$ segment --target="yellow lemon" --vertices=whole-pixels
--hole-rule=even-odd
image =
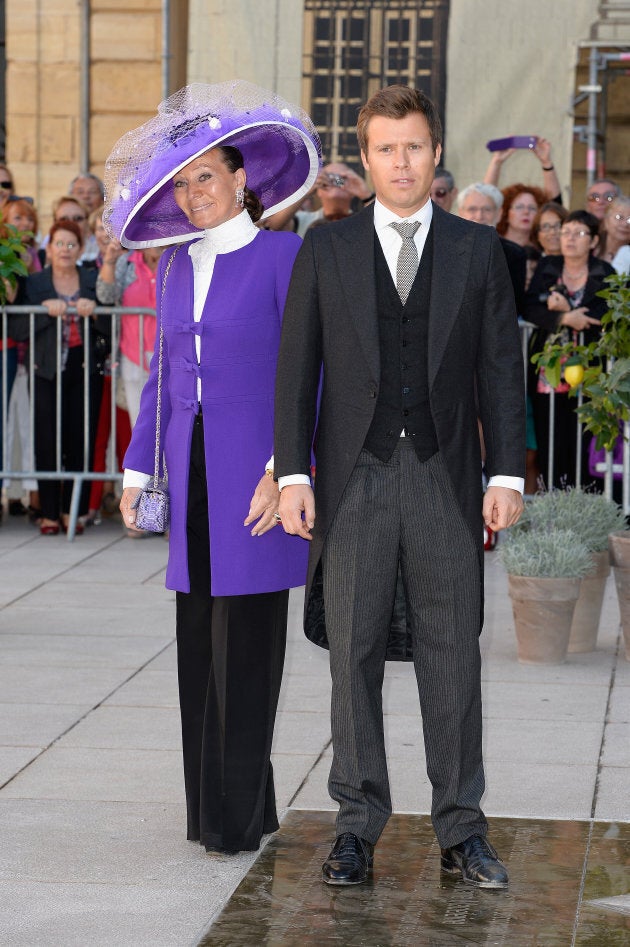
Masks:
[[[582,365],[576,364],[571,365],[567,365],[564,370],[564,377],[567,383],[572,387],[576,387],[581,384],[584,376],[584,369]]]

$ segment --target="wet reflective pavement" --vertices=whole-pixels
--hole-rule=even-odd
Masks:
[[[482,804],[491,818],[491,837],[509,866],[512,885],[507,893],[478,891],[439,876],[439,854],[426,816],[431,800],[413,666],[388,664],[383,691],[384,723],[392,797],[397,814],[376,850],[375,879],[368,888],[333,890],[320,883],[320,869],[334,836],[332,802],[326,790],[330,765],[330,678],[327,653],[306,641],[302,631],[303,591],[291,592],[287,655],[272,754],[279,808],[289,815],[265,852],[222,856],[186,841],[176,663],[174,595],[163,588],[168,545],[158,538],[140,544],[128,541],[118,522],[105,521],[73,543],[42,537],[24,518],[4,517],[0,537],[0,945],[18,947],[191,947],[202,942],[220,947],[363,945],[559,945],[630,946],[630,805],[630,662],[625,660],[614,579],[608,581],[596,652],[571,655],[565,665],[548,668],[519,665],[506,574],[493,552],[486,557],[486,626],[482,636],[486,793]]]
[[[511,887],[505,893],[473,888],[439,873],[439,850],[428,816],[395,814],[375,850],[374,877],[368,884],[350,888],[332,888],[321,883],[320,869],[334,837],[334,813],[290,810],[284,822],[199,943],[199,947],[291,947],[295,945],[343,945],[347,947],[453,947],[468,945],[504,945],[526,947],[625,947],[630,944],[630,823],[491,818],[490,838],[508,867]]]

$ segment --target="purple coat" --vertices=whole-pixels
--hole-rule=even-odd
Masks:
[[[173,251],[169,247],[160,260],[157,285],[157,316],[164,329],[161,429],[169,482],[171,520],[166,588],[184,592],[190,591],[186,534],[187,488],[193,421],[197,411],[197,376],[201,378],[210,535],[211,594],[217,596],[263,593],[304,585],[309,544],[277,527],[256,538],[243,524],[256,486],[273,451],[273,415],[275,376],[283,309],[292,267],[302,241],[295,234],[260,231],[251,243],[227,254],[218,254],[201,322],[193,321],[193,272],[187,244],[180,248],[173,261],[161,298],[164,269]],[[148,473],[153,471],[154,455],[158,358],[156,353],[141,399],[140,412],[123,466]],[[195,349],[195,335],[201,336],[201,357],[198,365]]]

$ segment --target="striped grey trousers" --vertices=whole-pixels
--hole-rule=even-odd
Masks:
[[[478,553],[455,496],[440,453],[421,464],[410,441],[403,438],[386,464],[367,451],[362,450],[327,535],[322,556],[323,586],[332,682],[332,731],[334,755],[329,780],[329,794],[339,804],[336,833],[351,832],[375,844],[392,812],[383,734],[382,693],[386,647],[400,564],[413,643],[414,666],[419,691],[428,775],[432,785],[432,820],[440,847],[451,847],[473,834],[486,835],[487,824],[479,803],[484,791],[479,644],[478,639],[481,581]]]

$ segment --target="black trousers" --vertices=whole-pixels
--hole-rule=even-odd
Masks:
[[[285,652],[289,590],[262,594],[219,597],[211,595],[207,492],[202,421],[199,415],[195,422],[192,441],[188,493],[187,534],[191,593],[176,593],[178,669],[188,830],[188,839],[201,842],[207,849],[230,852],[258,849],[262,835],[278,828],[270,753]]]
[[[66,470],[82,470],[84,465],[84,346],[69,348],[67,361],[61,380],[61,463]],[[35,456],[37,469],[44,470],[56,470],[56,451],[55,447],[57,407],[56,400],[56,379],[50,380],[35,376]],[[69,513],[73,486],[73,480],[39,480],[38,486],[43,517],[56,521],[61,513]],[[89,376],[88,459],[88,470],[92,470],[96,425],[102,397],[103,377],[100,373],[94,373]],[[87,480],[82,487],[79,508],[79,515],[85,515],[88,511],[91,484]]]

